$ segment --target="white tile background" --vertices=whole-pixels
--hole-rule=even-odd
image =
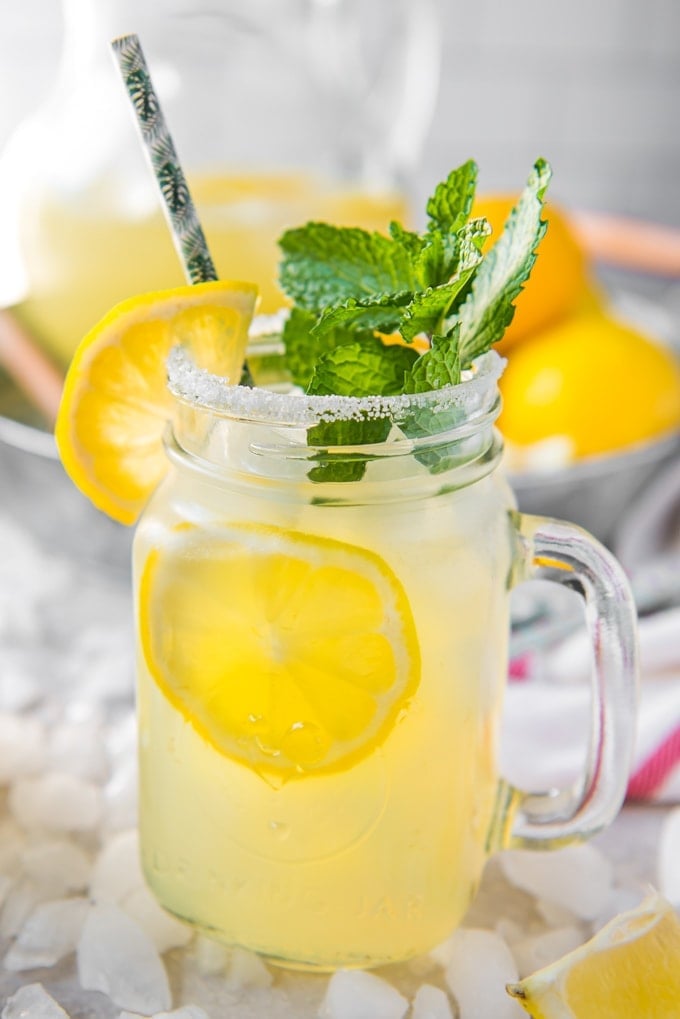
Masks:
[[[636,214],[680,226],[680,2],[676,0],[493,0],[439,0],[444,50],[443,75],[438,107],[416,179],[416,191],[424,191],[457,162],[473,154],[481,166],[481,184],[487,188],[516,188],[522,183],[529,165],[539,153],[550,159],[556,172],[552,192],[568,204]],[[59,0],[2,0],[0,39],[0,144],[26,112],[40,102],[53,80],[61,39]]]

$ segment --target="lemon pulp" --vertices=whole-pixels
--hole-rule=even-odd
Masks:
[[[213,531],[178,525],[165,545],[153,551],[146,562],[140,585],[140,635],[147,666],[168,699],[215,749],[259,771],[285,776],[349,766],[378,746],[413,693],[420,677],[418,643],[409,604],[397,578],[381,557],[356,546],[272,527],[240,524]]]
[[[640,906],[617,917],[581,948],[508,989],[535,1019],[600,1019],[604,1016],[634,1017],[638,1019],[676,1019],[680,1001],[680,920],[670,904],[653,892]]]
[[[253,284],[228,281],[217,281],[147,294],[124,301],[111,310],[80,342],[67,375],[54,434],[64,468],[78,488],[100,509],[121,523],[133,524],[168,467],[161,440],[171,416],[173,399],[167,388],[165,363],[170,349],[177,344],[188,345],[198,365],[238,383],[257,291]]]

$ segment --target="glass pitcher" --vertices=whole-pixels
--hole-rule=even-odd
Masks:
[[[166,442],[172,469],[144,512],[135,537],[134,560],[138,640],[141,783],[140,827],[143,864],[149,884],[164,907],[211,936],[252,949],[285,966],[325,970],[390,963],[424,952],[444,939],[465,914],[489,854],[508,846],[553,848],[590,837],[611,821],[623,801],[632,746],[636,679],[635,612],[625,577],[613,557],[582,529],[566,523],[518,514],[500,468],[501,440],[494,427],[502,362],[495,352],[483,356],[476,377],[448,390],[387,398],[309,397],[286,392],[282,378],[268,390],[225,387],[176,352],[168,369],[177,412]],[[593,734],[586,771],[576,788],[531,795],[512,787],[497,772],[498,733],[506,674],[510,590],[519,581],[541,574],[579,590],[584,597],[594,653]],[[349,447],[324,443],[325,422],[384,423],[383,439]]]
[[[21,325],[64,367],[81,336],[114,304],[132,294],[182,284],[183,278],[136,133],[125,92],[108,48],[114,36],[134,32],[140,36],[163,107],[191,186],[220,277],[256,279],[261,289],[263,313],[274,310],[283,300],[276,287],[277,238],[286,227],[314,218],[384,230],[392,218],[404,218],[408,177],[419,156],[436,97],[440,41],[432,0],[258,0],[223,0],[219,5],[175,0],[62,0],[65,32],[61,71],[52,99],[15,136],[0,164],[0,190],[4,204],[4,273],[0,304],[12,305]]]

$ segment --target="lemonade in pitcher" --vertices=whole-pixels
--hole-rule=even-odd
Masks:
[[[386,231],[390,219],[405,219],[406,191],[435,106],[441,38],[434,0],[375,0],[371,2],[301,3],[296,0],[222,0],[217,4],[193,0],[55,0],[64,26],[59,71],[43,105],[23,124],[0,154],[0,206],[2,210],[0,300],[60,367],[66,367],[81,337],[112,305],[136,293],[181,285],[184,279],[126,106],[110,50],[111,40],[133,29],[146,41],[164,110],[169,118],[220,277],[258,281],[261,313],[278,309],[283,297],[276,283],[277,238],[286,228],[314,219]]]
[[[30,292],[12,311],[19,321],[61,365],[66,367],[81,336],[110,306],[137,292],[182,284],[183,275],[161,211],[154,205],[136,212],[116,197],[115,182],[104,178],[91,187],[87,195],[33,194],[22,221],[22,249],[30,274]],[[260,282],[260,312],[274,312],[285,299],[276,284],[277,238],[286,228],[310,218],[375,229],[386,229],[391,219],[405,219],[405,199],[397,191],[360,189],[301,173],[238,176],[227,173],[190,175],[190,184],[220,277],[252,279]]]
[[[261,952],[282,965],[320,970],[391,963],[433,948],[463,918],[489,854],[510,844],[550,848],[588,837],[610,821],[623,800],[632,743],[635,690],[634,609],[624,576],[608,552],[572,524],[519,515],[499,467],[502,445],[494,426],[503,361],[491,347],[504,333],[546,227],[541,216],[550,169],[539,160],[495,247],[486,255],[487,222],[470,217],[476,181],[476,164],[464,163],[436,188],[427,205],[428,226],[418,235],[393,222],[387,235],[315,222],[283,233],[280,281],[292,303],[275,337],[266,321],[247,339],[256,290],[249,283],[214,282],[136,297],[117,307],[87,335],[70,366],[57,428],[57,443],[72,479],[99,507],[126,524],[139,520],[134,546],[138,676],[141,851],[146,878],[162,906],[208,935]],[[510,588],[544,568],[553,579],[584,591],[595,655],[593,744],[580,788],[530,795],[513,788],[497,772],[498,729],[506,670]],[[253,386],[238,384],[246,353]]]

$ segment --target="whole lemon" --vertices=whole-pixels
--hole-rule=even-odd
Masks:
[[[502,340],[496,347],[504,354],[518,342],[580,308],[597,303],[597,292],[589,276],[587,259],[563,211],[557,205],[546,203],[543,217],[548,223],[547,230],[537,249],[538,256],[527,284],[516,300],[514,317]],[[472,216],[484,216],[489,222],[493,231],[488,243],[492,246],[500,235],[504,225],[518,197],[513,195],[480,196],[473,205]]]
[[[669,433],[680,426],[680,361],[671,351],[604,312],[590,312],[572,316],[512,349],[507,368],[500,382],[503,408],[498,424],[506,438],[517,445],[527,445],[555,436],[566,436],[571,442],[574,456],[581,457],[613,451]]]

